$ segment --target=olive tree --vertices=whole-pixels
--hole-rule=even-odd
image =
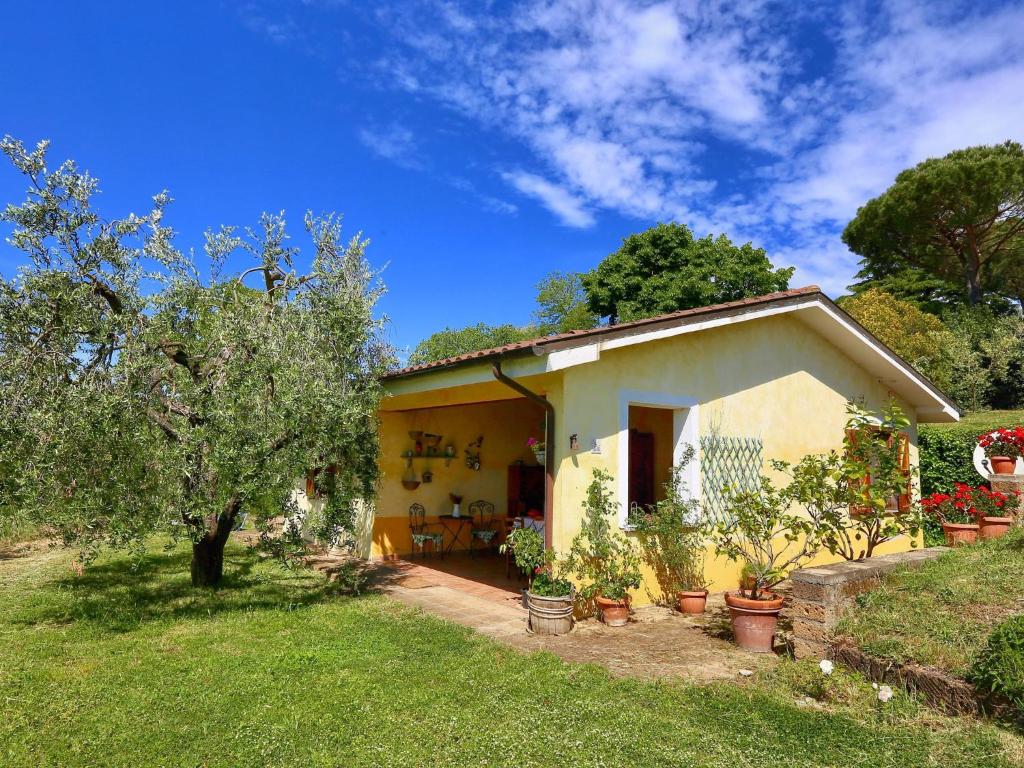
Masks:
[[[248,513],[268,535],[279,535],[295,483],[310,467],[331,467],[330,495],[319,521],[322,534],[350,526],[360,505],[373,497],[377,474],[376,410],[380,394],[379,373],[393,361],[373,309],[382,289],[363,255],[367,242],[358,235],[343,242],[338,216],[304,217],[311,248],[308,272],[296,270],[298,250],[290,244],[283,215],[264,215],[256,231],[227,228],[205,233],[205,261],[177,249],[163,217],[171,198],[159,193],[149,213],[105,220],[92,208],[98,182],[69,161],[49,170],[46,141],[31,149],[6,136],[0,148],[28,183],[27,199],[0,212],[12,245],[24,254],[25,264],[11,279],[0,279],[0,461],[0,510],[17,509],[90,553],[103,545],[140,547],[147,536],[159,532],[192,539],[192,583],[215,586],[222,578],[224,547],[241,514]],[[246,265],[229,274],[228,263]]]

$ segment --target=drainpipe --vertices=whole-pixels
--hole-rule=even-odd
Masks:
[[[496,379],[528,399],[541,405],[545,410],[545,444],[546,448],[545,463],[544,532],[544,543],[546,548],[550,548],[552,539],[552,523],[554,472],[555,420],[555,413],[553,405],[545,398],[504,374],[501,368],[501,361],[497,360],[492,367],[492,373]]]

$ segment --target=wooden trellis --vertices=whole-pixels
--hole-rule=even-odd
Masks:
[[[760,438],[707,435],[700,438],[701,452],[701,484],[705,513],[711,520],[720,521],[725,519],[726,486],[733,491],[756,491],[759,486],[759,479],[763,466],[763,443]]]

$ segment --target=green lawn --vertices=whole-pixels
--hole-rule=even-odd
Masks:
[[[49,553],[0,562],[0,766],[18,766],[656,766],[986,766],[1019,765],[1023,751],[1018,736],[992,725],[942,719],[901,694],[879,716],[871,705],[873,692],[862,680],[837,674],[831,704],[797,706],[803,688],[814,689],[818,674],[813,665],[786,664],[768,680],[703,687],[613,679],[599,668],[567,664],[548,654],[522,655],[460,628],[410,611],[380,596],[341,597],[316,575],[285,572],[237,547],[230,551],[231,584],[219,593],[197,593],[188,586],[185,552],[153,553],[133,572],[123,557],[106,557],[76,578],[66,553]]]
[[[957,549],[923,566],[889,575],[880,588],[858,597],[858,606],[840,625],[840,631],[852,637],[864,651],[879,657],[914,661],[948,670],[956,674],[964,674],[996,624],[1011,614],[1024,611],[1024,581],[1021,574],[1024,561],[1024,530],[1018,528],[1003,538]]]
[[[940,424],[930,425],[930,428],[937,429],[964,427],[975,428],[980,432],[987,429],[993,429],[998,426],[1014,426],[1024,424],[1024,410],[991,410],[965,414],[961,417],[960,421],[952,424]]]

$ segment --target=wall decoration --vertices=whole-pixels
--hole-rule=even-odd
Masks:
[[[479,471],[481,467],[481,461],[480,450],[482,445],[483,437],[481,434],[474,442],[469,444],[465,450],[466,457],[465,462],[467,467],[472,470]]]

